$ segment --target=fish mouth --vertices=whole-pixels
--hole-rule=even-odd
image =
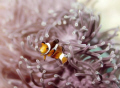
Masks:
[[[43,50],[40,50],[41,53],[43,53]]]
[[[40,51],[43,55],[44,51],[43,48],[42,50],[41,48]]]

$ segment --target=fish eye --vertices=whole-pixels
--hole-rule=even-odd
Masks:
[[[49,49],[47,48],[46,48],[47,50]]]

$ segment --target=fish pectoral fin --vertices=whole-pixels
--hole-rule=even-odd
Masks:
[[[44,62],[46,60],[46,56],[44,56]]]
[[[51,50],[48,54],[47,56],[52,56],[55,52],[55,50]]]

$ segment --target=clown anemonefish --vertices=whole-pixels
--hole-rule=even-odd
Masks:
[[[62,47],[58,45],[59,41],[58,39],[55,39],[53,42],[49,43],[42,42],[42,46],[40,47],[40,51],[44,56],[44,61],[46,58],[46,56],[49,56],[56,59],[60,59],[63,64],[66,62],[67,62],[67,58],[65,54],[63,52],[63,47]]]

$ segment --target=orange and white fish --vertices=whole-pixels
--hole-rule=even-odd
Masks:
[[[67,62],[67,60],[68,60],[66,56],[63,52],[63,47],[62,47],[58,45],[59,41],[58,39],[55,39],[53,42],[49,43],[42,42],[42,46],[40,47],[40,51],[44,56],[44,61],[46,58],[46,56],[49,56],[56,59],[60,59],[63,64]]]

